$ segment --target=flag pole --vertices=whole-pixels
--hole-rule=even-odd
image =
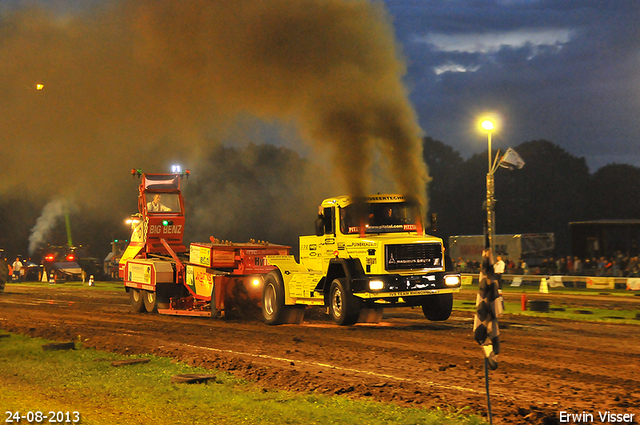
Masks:
[[[500,164],[499,157],[500,153],[500,149],[498,149],[495,159],[492,166],[491,172],[492,176],[496,172],[498,167]]]
[[[490,397],[489,386],[489,361],[487,357],[485,355],[484,360],[485,382],[486,393],[487,399],[487,409],[488,407],[487,414],[490,425],[492,425],[492,414]]]
[[[479,276],[479,280],[478,293],[476,299],[476,312],[474,316],[474,329],[473,327],[474,338],[479,345],[483,353],[484,360],[485,382],[485,386],[487,401],[487,415],[490,425],[492,425],[492,416],[489,386],[489,369],[494,370],[498,367],[497,360],[497,356],[499,353],[499,338],[498,317],[500,313],[496,305],[500,298],[498,293],[497,284],[493,270],[493,265],[491,249],[487,246],[483,251],[482,265]]]

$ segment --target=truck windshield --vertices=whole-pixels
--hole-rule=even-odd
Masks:
[[[172,193],[160,193],[146,192],[145,197],[147,205],[147,211],[151,213],[158,212],[179,212],[181,211],[179,198],[178,194]]]
[[[366,233],[386,233],[416,231],[418,218],[419,210],[416,204],[407,202],[396,203],[370,203],[365,205],[365,210],[362,218]],[[357,213],[356,206],[352,204],[344,208],[340,208],[340,226],[342,233],[346,234],[355,233],[359,233],[359,224],[360,220]]]

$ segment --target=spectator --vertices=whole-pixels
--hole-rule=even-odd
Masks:
[[[573,271],[575,275],[581,275],[583,270],[583,266],[582,262],[579,257],[576,256],[574,262],[573,267]]]
[[[12,264],[14,280],[16,280],[19,282],[23,281],[22,280],[21,274],[23,265],[18,256],[16,259],[14,263]]]
[[[629,265],[626,267],[629,271],[629,276],[638,276],[638,257],[631,257],[631,260],[629,260]]]
[[[555,261],[556,268],[556,272],[559,274],[563,274],[561,273],[562,265],[562,258],[560,258]]]
[[[604,276],[606,275],[607,267],[608,263],[604,256],[601,256],[599,260],[598,259],[596,275],[599,276]]]
[[[595,276],[599,276],[598,275],[599,262],[596,257],[592,257],[591,262],[590,268]]]
[[[554,257],[551,257],[550,262],[550,270],[553,274],[557,274],[558,272],[558,266],[557,262]]]
[[[458,268],[460,272],[465,272],[467,267],[467,262],[465,262],[460,256],[458,259]]]
[[[612,260],[611,264],[611,275],[615,277],[620,277],[623,275],[622,274],[619,262],[616,260]]]
[[[521,259],[520,266],[520,268],[525,276],[529,274],[529,269],[528,265],[524,259]]]
[[[479,270],[480,268],[480,262],[476,260],[474,260],[473,265],[474,270]]]
[[[628,256],[624,256],[620,264],[620,268],[623,276],[628,276],[628,266],[631,260]]]
[[[567,274],[567,266],[566,261],[564,257],[562,257],[557,260],[557,273],[563,275]]]
[[[627,276],[635,276],[637,275],[638,265],[638,257],[631,257],[626,267],[626,272]]]
[[[498,289],[501,290],[502,288],[502,276],[505,271],[505,266],[506,268],[505,262],[503,261],[501,256],[497,256],[497,260],[495,264],[494,265],[494,273],[495,273],[498,284]]]

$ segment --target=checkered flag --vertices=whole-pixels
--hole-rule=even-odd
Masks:
[[[478,293],[476,299],[476,313],[474,319],[474,339],[480,344],[487,359],[489,367],[494,370],[498,367],[497,358],[500,350],[499,335],[498,318],[502,313],[502,301],[499,293],[498,282],[494,273],[490,254],[488,250],[484,250],[483,255],[482,267],[479,277],[479,284]]]

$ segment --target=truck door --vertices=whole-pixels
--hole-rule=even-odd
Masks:
[[[323,270],[327,270],[330,260],[335,257],[338,250],[338,246],[336,242],[336,220],[335,207],[324,208],[324,218],[325,228],[324,241],[321,248],[322,256],[322,262]]]

